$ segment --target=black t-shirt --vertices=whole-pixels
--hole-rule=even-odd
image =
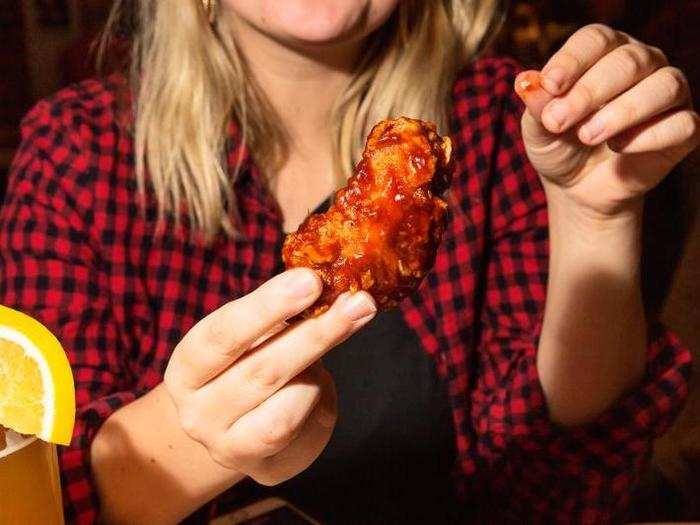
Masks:
[[[319,458],[306,470],[291,480],[271,489],[272,494],[287,500],[321,522],[332,524],[406,523],[410,522],[449,523],[455,504],[451,474],[455,463],[455,444],[452,417],[444,384],[437,375],[433,361],[422,349],[414,333],[406,326],[400,309],[380,313],[364,328],[329,353],[322,362],[333,375],[338,392],[339,418],[331,440]]]

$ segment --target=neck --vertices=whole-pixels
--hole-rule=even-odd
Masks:
[[[360,42],[335,44],[311,49],[301,47],[293,48],[278,41],[234,15],[231,15],[231,25],[234,30],[237,44],[246,58],[250,69],[256,80],[280,118],[294,148],[301,153],[307,149],[305,145],[314,145],[311,150],[317,149],[320,142],[331,141],[331,111],[336,101],[351,79],[353,67],[360,52]]]

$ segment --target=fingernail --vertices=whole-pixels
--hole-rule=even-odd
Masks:
[[[559,67],[555,67],[544,74],[541,82],[547,91],[549,91],[554,94],[559,92],[564,84],[565,78],[565,71]]]
[[[365,293],[352,293],[354,294],[344,296],[341,307],[343,314],[353,321],[363,320],[376,312],[376,307],[373,302],[369,299]]]
[[[568,105],[564,102],[559,100],[555,100],[547,107],[543,118],[548,119],[554,126],[557,130],[563,128],[567,118],[568,110]]]
[[[295,298],[300,299],[306,298],[315,293],[318,288],[318,279],[309,271],[296,270],[292,278],[290,285],[291,292]]]
[[[601,136],[605,128],[604,123],[602,119],[598,117],[594,117],[593,119],[584,125],[581,129],[581,133],[586,140],[590,142],[594,141]]]

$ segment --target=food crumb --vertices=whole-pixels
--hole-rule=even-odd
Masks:
[[[517,81],[515,84],[515,90],[520,96],[524,96],[533,92],[540,88],[540,73],[536,71],[527,71],[519,76]]]

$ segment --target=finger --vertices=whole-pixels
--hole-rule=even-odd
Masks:
[[[281,322],[276,324],[252,343],[250,347],[254,348],[261,345],[266,341],[281,332],[290,325],[286,322]]]
[[[553,95],[559,95],[565,92],[592,66],[602,57],[615,48],[627,41],[627,37],[621,33],[601,24],[593,24],[584,27],[575,32],[565,43],[550,59],[545,65],[542,70],[543,75],[542,84],[545,89]]]
[[[516,92],[524,102],[530,115],[537,121],[539,121],[543,108],[555,97],[541,87],[541,74],[537,71],[529,70],[521,73],[515,78],[514,88]]]
[[[546,104],[554,97],[541,87],[541,76],[539,72],[535,71],[524,71],[516,77],[514,87],[516,92],[526,105],[526,110],[523,114],[521,122],[523,138],[526,138],[526,143],[530,148],[545,147],[551,143],[553,139],[553,134],[548,131],[541,123],[541,113]]]
[[[233,366],[193,394],[198,398],[218,400],[216,404],[201,402],[203,409],[211,412],[211,416],[227,426],[258,405],[319,359],[327,352],[367,323],[376,314],[376,307],[370,295],[365,292],[347,293],[340,296],[329,310],[319,316],[305,320],[291,327],[244,356]],[[222,418],[222,410],[227,414],[226,419]]]
[[[297,268],[283,273],[271,279],[246,296],[226,304],[197,323],[185,336],[177,346],[166,370],[166,383],[171,383],[170,378],[178,377],[177,383],[188,389],[196,389],[218,375],[249,349],[256,340],[278,327],[282,329],[284,321],[302,311],[313,303],[321,292],[321,282],[317,275],[309,269]]]
[[[222,434],[220,441],[213,449],[212,455],[216,461],[225,466],[246,472],[252,465],[283,450],[300,434],[308,418],[321,399],[322,387],[320,365],[308,369],[252,410],[234,422],[228,430]]]
[[[615,151],[629,154],[653,152],[664,152],[664,156],[669,157],[669,161],[673,164],[677,163],[691,151],[697,147],[700,141],[700,118],[697,113],[689,109],[685,109],[660,115],[640,125],[628,130],[608,141],[608,146]]]
[[[627,90],[665,64],[663,56],[651,48],[638,44],[627,44],[619,47],[603,57],[587,71],[583,75],[566,94],[551,101],[542,111],[542,122],[547,129],[554,133],[564,132],[572,126],[613,98]]]
[[[588,119],[578,131],[578,138],[587,145],[597,145],[625,130],[636,126],[675,107],[680,107],[689,103],[690,95],[687,81],[680,70],[670,67],[664,67],[646,78],[626,92],[607,104]]]
[[[309,416],[306,425],[298,437],[287,447],[275,455],[264,459],[248,473],[257,482],[264,485],[274,485],[287,480],[309,467],[318,457],[325,448],[331,438],[337,415],[337,401],[334,390],[324,390],[321,400]]]

